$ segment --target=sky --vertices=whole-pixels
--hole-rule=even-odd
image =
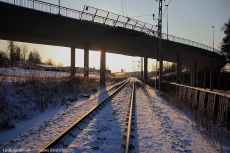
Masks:
[[[219,49],[221,41],[225,34],[221,31],[221,27],[230,19],[230,0],[165,0],[163,3],[163,23],[162,32],[167,34],[167,11],[168,11],[168,33],[172,35],[184,38],[198,42],[213,47],[213,30],[212,26],[214,26],[214,45],[216,49]],[[156,25],[157,24],[152,17],[153,13],[157,19],[158,15],[158,1],[152,0],[78,0],[60,0],[61,6],[70,8],[82,11],[85,5],[122,15],[142,21],[147,23]],[[56,64],[62,62],[66,66],[70,66],[70,48],[33,44],[27,44],[29,50],[37,49],[41,55],[44,62],[50,57]],[[132,63],[140,59],[141,58],[121,55],[111,54],[106,53],[107,58],[106,62],[108,67],[113,71],[119,71],[124,68],[126,72],[132,70]],[[90,51],[89,67],[99,68],[100,52]],[[76,49],[76,66],[81,67],[83,66],[83,58],[84,54],[82,50]],[[4,49],[7,45],[7,41],[0,40],[0,49]],[[152,71],[152,64],[155,64],[155,60],[150,59],[148,65],[148,70]],[[58,0],[42,0],[46,2],[58,5]],[[169,3],[168,10],[166,8]]]

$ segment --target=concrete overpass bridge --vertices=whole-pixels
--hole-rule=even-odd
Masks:
[[[100,81],[103,86],[105,83],[105,70],[106,64],[105,62],[106,56],[105,52],[134,56],[144,57],[144,67],[145,81],[147,78],[147,59],[150,58],[157,59],[158,38],[155,25],[151,25],[140,21],[102,10],[87,6],[85,6],[83,11],[76,10],[52,4],[36,0],[0,0],[0,14],[1,18],[0,29],[0,39],[50,45],[69,47],[71,48],[71,74],[75,75],[75,48],[84,49],[84,58],[85,76],[88,77],[89,50],[101,51],[100,77]],[[177,82],[180,83],[181,79],[181,64],[191,69],[193,81],[192,85],[194,86],[197,72],[202,71],[210,71],[211,77],[214,70],[218,70],[226,65],[226,59],[224,55],[221,55],[219,51],[203,44],[178,37],[170,35],[169,34],[167,39],[162,39],[163,60],[177,63]],[[210,88],[212,90],[212,81],[210,81]],[[164,33],[163,38],[167,37]],[[210,77],[210,80],[214,79]]]

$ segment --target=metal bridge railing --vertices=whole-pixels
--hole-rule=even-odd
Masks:
[[[76,19],[89,21],[106,25],[114,27],[122,27],[146,33],[148,35],[155,37],[157,37],[157,29],[156,25],[152,25],[138,20],[113,13],[88,6],[84,6],[84,7],[83,11],[80,11],[60,6],[53,4],[37,0],[0,0],[0,2],[10,3],[11,4],[36,10],[54,14],[59,14],[59,10],[60,11],[60,15]],[[188,45],[204,49],[218,54],[224,56],[220,51],[209,46],[193,41],[175,36],[171,35],[168,35],[168,40],[171,41]],[[167,34],[162,33],[162,38],[166,40],[167,40]]]

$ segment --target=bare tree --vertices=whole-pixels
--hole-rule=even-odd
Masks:
[[[54,63],[52,59],[50,58],[48,58],[46,62],[45,63],[45,64],[53,66],[51,65],[54,65]]]
[[[34,50],[32,50],[29,54],[28,62],[29,61],[31,63],[37,64],[41,63],[41,57],[39,53],[35,48]]]
[[[7,47],[9,51],[9,55],[10,54],[9,56],[11,61],[11,67],[14,65],[16,65],[16,49],[15,42],[11,41],[8,41],[8,46]]]
[[[168,62],[164,62],[164,68],[163,66],[164,73],[175,72],[176,70],[176,64],[174,63]]]
[[[35,48],[33,51],[34,63],[37,64],[41,63],[41,57],[39,53]]]
[[[21,49],[18,45],[16,48],[16,52],[15,50],[16,54],[16,61],[20,61],[22,58],[21,53]]]
[[[61,62],[56,65],[59,67],[63,67],[65,65]]]
[[[28,52],[28,48],[26,44],[23,44],[21,47],[22,54],[22,58],[25,62],[26,58]]]
[[[156,65],[153,65],[152,63],[152,71],[156,71]]]

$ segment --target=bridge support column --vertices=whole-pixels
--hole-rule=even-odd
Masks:
[[[176,79],[178,80],[176,80],[179,85],[181,82],[181,65],[182,67],[181,60],[181,53],[179,52],[177,52],[177,75]]]
[[[190,86],[193,86],[193,68],[190,68]]]
[[[203,75],[204,77],[203,72],[200,72],[199,75],[199,86],[197,86],[202,88],[203,86]]]
[[[105,81],[106,77],[106,40],[102,40],[101,43],[101,47],[100,62],[100,84],[101,86],[105,86],[106,84],[106,79]]]
[[[75,74],[75,46],[72,46],[71,49],[71,76],[73,77]]]
[[[148,75],[148,70],[147,72],[148,68],[148,58],[146,57],[144,57],[144,83],[147,83]]]
[[[163,89],[162,83],[163,79],[163,57],[162,53],[160,53],[159,58],[159,91],[162,91]]]
[[[203,81],[203,88],[206,89],[206,69],[205,67],[203,74],[204,72]]]
[[[84,78],[88,78],[89,72],[89,45],[90,44],[86,43],[84,45]]]
[[[214,64],[212,60],[210,63],[210,91],[213,91],[213,73],[214,75],[213,70],[213,64]]]
[[[194,62],[193,73],[193,85],[191,86],[195,87],[196,85],[196,80],[197,76],[196,78],[197,74],[197,62]]]
[[[220,69],[218,69],[217,74],[217,89],[220,90]]]
[[[181,84],[184,84],[185,82],[185,76],[183,74],[182,77]]]

